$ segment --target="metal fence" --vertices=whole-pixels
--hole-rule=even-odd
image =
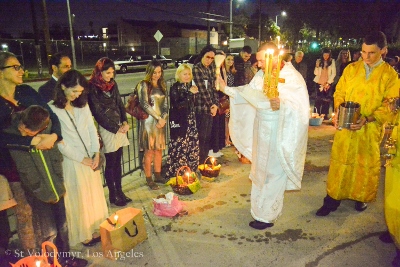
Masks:
[[[128,139],[131,145],[123,147],[123,152],[121,164],[122,168],[122,176],[124,177],[141,168],[141,161],[140,163],[141,158],[139,155],[140,151],[138,145],[138,124],[136,119],[128,114],[127,113],[128,119],[128,123],[133,127],[128,133]],[[167,87],[167,97],[169,97],[169,88],[175,81],[174,77],[166,81]],[[129,97],[129,93],[127,94],[122,94],[121,96],[124,104],[126,103]],[[169,140],[169,128],[167,123],[166,127],[167,131],[166,136],[166,142],[168,146]],[[163,158],[167,157],[168,151],[167,149],[163,151]]]

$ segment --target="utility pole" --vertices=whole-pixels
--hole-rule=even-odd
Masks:
[[[40,42],[39,44],[40,36],[39,31],[38,29],[36,16],[35,5],[34,0],[30,0],[31,7],[32,21],[33,30],[34,34],[35,48],[35,53],[38,70],[38,76],[41,77],[43,72],[41,59]]]
[[[50,40],[49,26],[48,21],[48,16],[47,11],[46,0],[42,0],[42,9],[44,21],[43,22],[43,29],[45,42],[46,52],[46,56],[48,62],[50,58],[52,53],[52,52]]]
[[[76,57],[75,52],[75,48],[73,32],[72,22],[70,8],[69,0],[67,0],[68,15],[69,21],[70,34],[71,42],[72,56],[73,64],[73,68],[77,69]],[[44,1],[46,0],[42,0]]]

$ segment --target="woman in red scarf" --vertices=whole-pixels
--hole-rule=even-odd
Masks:
[[[98,60],[89,81],[90,86],[89,101],[89,105],[92,113],[99,126],[99,132],[104,143],[104,151],[106,159],[105,176],[106,182],[109,189],[109,197],[110,203],[119,206],[125,206],[127,202],[133,201],[122,192],[121,178],[122,179],[121,169],[122,147],[129,145],[126,133],[129,129],[125,110],[118,88],[117,84],[114,79],[115,73],[115,67],[114,62],[110,59],[105,57]]]

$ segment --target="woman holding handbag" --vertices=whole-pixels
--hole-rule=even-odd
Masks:
[[[60,120],[62,133],[64,140],[58,143],[58,147],[64,158],[63,163],[64,184],[66,188],[65,202],[68,230],[69,245],[73,246],[80,242],[87,246],[91,246],[100,241],[100,237],[98,230],[100,223],[104,221],[108,215],[108,211],[99,170],[95,171],[99,163],[99,152],[100,146],[96,128],[87,101],[88,84],[84,76],[76,70],[70,70],[63,74],[59,79],[55,89],[55,97],[54,101],[50,103],[50,107]]]
[[[177,69],[175,76],[177,82],[172,85],[170,89],[170,115],[169,119],[170,133],[170,139],[168,149],[168,153],[165,178],[174,178],[179,168],[183,166],[188,166],[193,172],[197,171],[199,163],[199,147],[198,134],[195,115],[193,107],[194,98],[198,92],[198,87],[192,84],[192,70],[190,66],[186,64],[181,64]]]
[[[153,60],[148,63],[144,80],[141,81],[138,86],[138,94],[140,104],[144,111],[149,114],[148,118],[143,120],[139,120],[139,150],[144,152],[144,157],[143,162],[147,185],[153,190],[159,189],[158,185],[155,182],[164,183],[165,181],[161,174],[162,152],[166,147],[166,128],[165,126],[168,115],[168,106],[166,88],[161,61]],[[152,163],[154,170],[154,181],[152,176]]]
[[[125,206],[127,202],[133,201],[122,192],[122,176],[121,161],[123,152],[122,147],[130,145],[126,134],[129,129],[124,105],[123,105],[117,84],[114,79],[115,73],[115,67],[114,62],[110,59],[105,57],[98,60],[89,80],[90,89],[88,98],[90,109],[99,126],[99,132],[104,144],[104,151],[106,160],[106,164],[104,174],[109,191],[109,199],[110,203],[119,206]]]

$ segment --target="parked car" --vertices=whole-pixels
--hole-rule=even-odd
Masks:
[[[176,68],[183,63],[187,63],[190,58],[194,56],[193,54],[188,54],[180,58],[178,58],[175,62],[175,66]]]
[[[165,56],[161,55],[153,55],[153,58],[158,60],[162,63],[163,69],[164,69],[168,68],[168,64],[171,64],[172,63],[172,59],[167,59]]]
[[[139,55],[135,56],[127,55],[126,56],[119,58],[118,59],[114,61],[115,67],[117,72],[125,73],[129,70],[146,68],[147,64],[153,59],[153,56],[149,55]]]

